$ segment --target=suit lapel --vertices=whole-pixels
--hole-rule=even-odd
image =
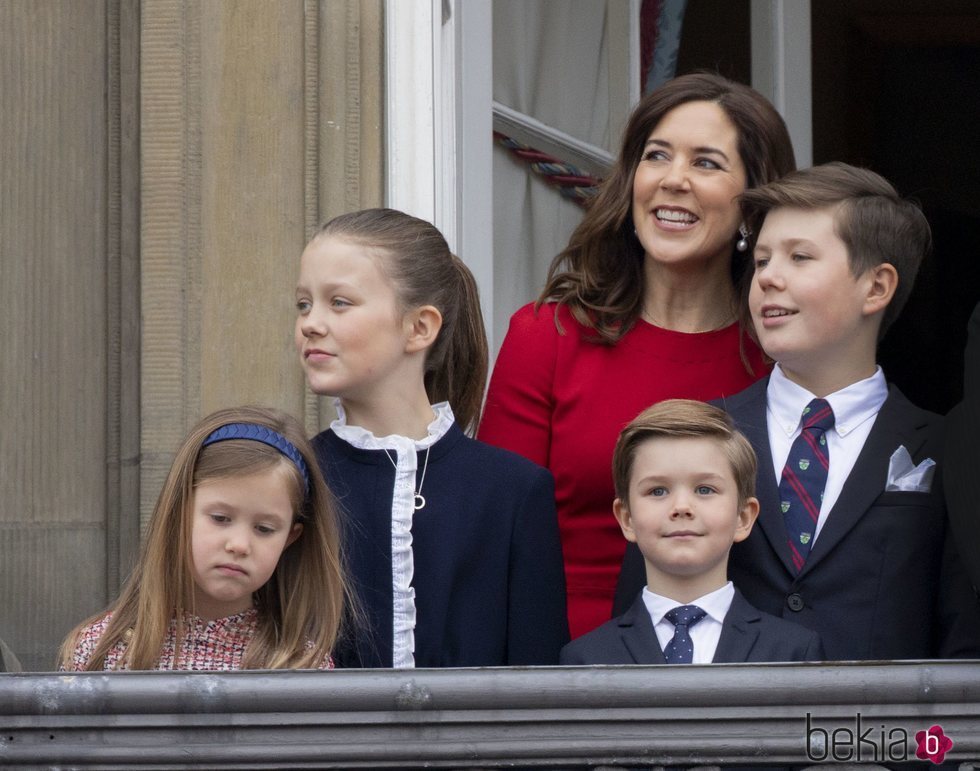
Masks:
[[[635,664],[667,664],[648,611],[643,601],[642,591],[630,608],[622,617],[619,623],[621,636],[623,642]]]
[[[736,588],[732,603],[725,618],[713,661],[713,663],[739,663],[748,661],[759,634],[758,624],[752,624],[761,617],[758,611],[749,604]]]
[[[890,457],[900,445],[904,445],[914,459],[928,436],[923,430],[925,422],[915,420],[916,410],[897,388],[891,385],[888,397],[879,412],[866,442],[805,563],[800,573],[801,578],[825,557],[855,525],[885,489]]]
[[[774,475],[767,423],[767,395],[768,377],[755,383],[746,395],[746,402],[730,412],[739,428],[747,437],[757,454],[758,466],[756,485],[756,496],[761,504],[756,526],[760,528],[788,572],[792,575],[796,574],[789,548],[784,518],[781,514],[777,481]]]
[[[712,663],[739,663],[748,661],[759,635],[758,621],[761,617],[760,613],[744,599],[736,588],[733,600],[725,619]],[[667,664],[641,594],[619,622],[622,641],[635,664]]]

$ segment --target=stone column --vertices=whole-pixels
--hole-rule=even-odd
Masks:
[[[138,245],[136,239],[136,80],[138,8],[135,0],[71,3],[54,0],[6,0],[0,4],[0,331],[0,413],[3,417],[0,466],[0,633],[28,669],[51,669],[55,664],[55,650],[67,631],[114,595],[138,537],[136,517],[138,425]]]
[[[299,253],[320,221],[342,211],[381,203],[381,0],[186,2],[179,0],[144,0],[142,32],[142,218],[141,222],[143,336],[141,386],[142,421],[141,516],[145,525],[176,448],[186,431],[200,416],[220,407],[246,403],[277,405],[303,418],[311,432],[321,426],[323,408],[307,391],[293,344],[293,296]]]

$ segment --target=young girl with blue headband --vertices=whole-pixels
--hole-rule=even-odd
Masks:
[[[325,485],[301,425],[290,415],[266,408],[246,407],[220,410],[198,422],[180,446],[154,510],[139,562],[114,604],[83,622],[64,640],[60,668],[68,670],[217,670],[333,667],[331,654],[345,610],[346,588],[340,565],[335,503]]]
[[[391,209],[370,209],[336,217],[321,228],[303,252],[297,291],[296,342],[310,387],[315,393],[335,397],[339,418],[312,440],[320,465],[342,508],[342,539],[353,587],[368,622],[341,646],[341,665],[402,667],[479,666],[557,663],[558,652],[568,637],[561,552],[550,473],[513,453],[488,446],[465,435],[477,424],[487,372],[487,346],[475,281],[434,225]]]

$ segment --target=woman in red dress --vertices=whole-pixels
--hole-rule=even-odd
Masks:
[[[791,143],[784,122],[770,103],[753,89],[713,74],[697,73],[678,77],[643,98],[630,117],[615,166],[567,246],[552,262],[545,288],[537,301],[514,314],[493,372],[478,438],[517,452],[553,471],[564,555],[570,628],[573,639],[609,619],[615,586],[626,543],[612,515],[611,453],[620,430],[648,405],[669,398],[712,399],[739,392],[765,373],[763,357],[738,323],[738,281],[749,258],[736,197],[747,188],[776,179],[795,168]]]

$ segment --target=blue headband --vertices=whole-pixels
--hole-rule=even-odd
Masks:
[[[202,448],[214,443],[222,441],[239,439],[257,441],[263,443],[276,449],[295,464],[304,479],[307,496],[310,491],[310,480],[307,466],[299,450],[287,439],[279,433],[263,425],[251,423],[231,423],[220,427],[210,434],[202,443]]]

